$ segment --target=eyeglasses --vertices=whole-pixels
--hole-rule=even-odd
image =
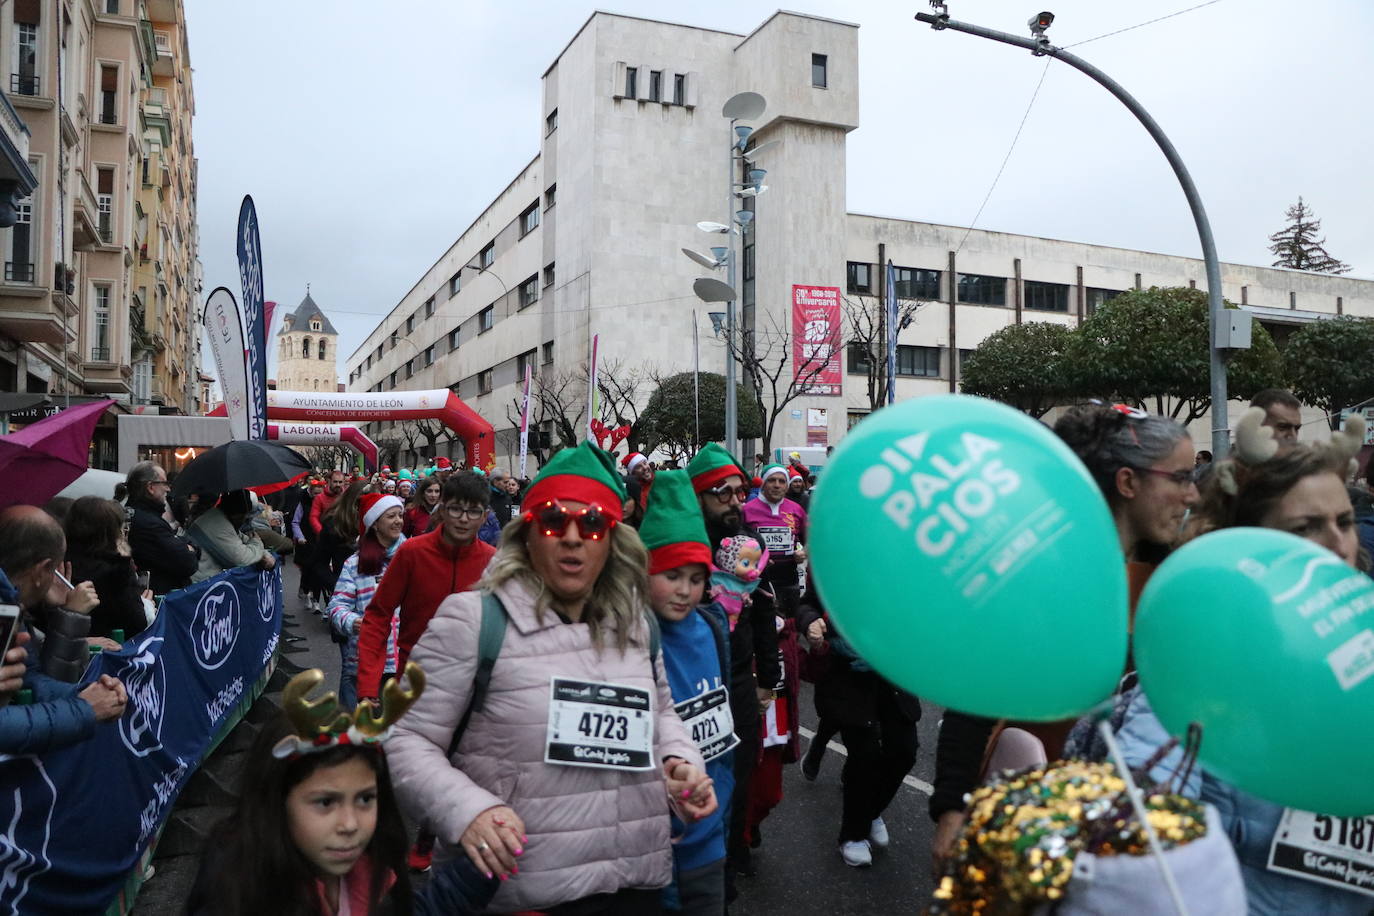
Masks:
[[[456,520],[461,519],[473,520],[483,518],[488,510],[484,507],[465,507],[458,505],[444,505],[443,510],[448,517]]]
[[[616,520],[608,515],[600,505],[593,504],[574,512],[570,512],[556,500],[550,500],[523,515],[527,523],[536,523],[543,536],[560,537],[565,535],[570,523],[575,523],[582,538],[589,540],[599,540],[605,537],[616,524]]]
[[[150,481],[149,486],[164,486],[171,487],[170,482],[164,479],[158,480]]]
[[[707,490],[706,492],[713,495],[720,504],[728,504],[733,501],[744,502],[748,499],[749,490],[743,486],[732,487],[721,485]]]
[[[1138,472],[1150,474],[1172,480],[1175,484],[1185,487],[1194,483],[1194,473],[1193,469],[1173,471],[1166,471],[1152,468],[1136,467],[1132,468]]]

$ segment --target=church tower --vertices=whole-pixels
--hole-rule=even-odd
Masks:
[[[282,327],[278,334],[276,385],[278,390],[335,392],[337,388],[336,352],[337,332],[329,320],[311,297],[307,287],[307,294],[296,310],[283,318]]]

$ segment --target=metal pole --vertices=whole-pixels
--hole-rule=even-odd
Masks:
[[[697,313],[695,308],[692,313],[693,331],[694,373],[694,422],[695,426],[694,451],[700,448],[701,435],[700,430],[699,387],[699,357],[698,324]]]
[[[1038,56],[1047,55],[1062,61],[1089,76],[1110,92],[1134,114],[1165,155],[1183,190],[1194,219],[1203,253],[1208,289],[1210,328],[1210,410],[1212,421],[1212,450],[1216,461],[1227,454],[1229,442],[1229,424],[1227,414],[1227,374],[1224,356],[1217,344],[1223,326],[1224,310],[1219,262],[1209,221],[1198,191],[1178,152],[1160,127],[1138,101],[1107,75],[1079,57],[1052,45],[1047,38],[1035,39],[1022,37],[950,19],[943,15],[917,13],[914,17],[938,30],[947,28],[1023,48]]]
[[[737,406],[735,360],[733,350],[738,344],[735,334],[735,300],[726,302],[726,316],[725,431],[725,447],[734,456],[737,448]],[[733,189],[734,171],[734,119],[729,122],[732,141],[727,152],[727,176],[726,189],[727,211],[725,224],[731,227],[735,226]],[[726,231],[726,238],[729,249],[727,256],[727,284],[734,291],[736,280],[736,261],[733,231]],[[747,231],[747,227],[741,227],[740,232]]]

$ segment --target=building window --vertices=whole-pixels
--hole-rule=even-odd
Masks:
[[[817,88],[827,88],[828,83],[827,76],[827,56],[822,54],[812,54],[811,61],[812,85]]]
[[[8,282],[34,283],[35,271],[32,254],[33,226],[33,194],[15,204],[15,224],[8,230],[9,236],[5,248],[5,262],[4,279]]]
[[[1122,291],[1109,289],[1089,287],[1085,289],[1085,305],[1087,314],[1092,314],[1100,307],[1120,295]],[[1243,299],[1248,297],[1243,295]]]
[[[685,104],[685,87],[686,77],[682,74],[674,74],[673,104],[681,106]]]
[[[546,188],[544,205],[546,210],[550,209],[556,204],[556,183]]]
[[[322,322],[317,318],[312,318],[309,324],[310,330],[318,332],[322,330]]]
[[[480,312],[478,316],[479,334],[487,332],[492,328],[494,321],[494,306],[488,306]]]
[[[1068,285],[1026,280],[1024,284],[1024,308],[1046,311],[1068,312],[1069,289]]]
[[[281,343],[281,350],[280,357],[287,359],[292,358],[292,354],[293,340],[289,337],[283,337]]]
[[[119,15],[119,10],[120,0],[106,0],[105,5],[105,12],[110,15]]]
[[[968,361],[974,352],[974,349],[959,348],[958,350],[959,370],[961,374]]]
[[[94,332],[90,360],[97,362],[107,362],[111,361],[110,342],[110,306],[111,290],[110,286],[97,284],[94,288]]]
[[[114,178],[114,168],[98,168],[97,173],[97,186],[98,230],[103,244],[111,244],[113,231],[112,219]]]
[[[14,8],[15,22],[15,72],[12,76],[10,88],[17,95],[36,96],[40,91],[40,81],[37,62],[38,46],[38,4],[20,6],[17,1]],[[21,16],[29,16],[35,21],[29,22],[20,22]],[[25,12],[29,8],[33,12]]]
[[[958,282],[957,301],[965,303],[1001,306],[1005,305],[1005,278],[978,275],[958,274]]]
[[[532,349],[518,355],[517,360],[517,377],[522,383],[527,370],[532,372],[535,366],[538,355],[538,349]]]
[[[450,332],[448,336],[449,351],[452,352],[457,350],[459,346],[460,332],[460,327],[455,327]]]
[[[552,262],[543,269],[543,284],[545,288],[553,287],[555,280],[555,263]]]
[[[650,71],[649,80],[649,100],[656,102],[661,101],[662,95],[662,71]]]
[[[554,361],[554,341],[547,341],[542,346],[542,365],[552,365]]]
[[[928,299],[933,300],[939,298],[939,289],[940,271],[902,267],[894,267],[894,288],[897,299]]]
[[[926,377],[940,377],[940,351],[938,347],[898,345],[896,349],[896,371],[899,376]]]
[[[626,67],[625,89],[624,95],[629,98],[633,99],[637,98],[637,68],[633,67]]]
[[[390,389],[394,390],[398,383],[398,371],[392,371],[389,376],[389,381]]]
[[[872,369],[872,356],[868,344],[856,341],[850,343],[847,349],[848,353],[848,373],[867,375]]]
[[[431,344],[424,352],[423,357],[423,366],[426,367],[433,365],[435,358],[435,345]]]
[[[555,108],[546,118],[546,136],[550,135],[555,132],[558,126],[558,110]]]
[[[539,202],[537,200],[524,211],[520,214],[520,230],[521,238],[533,231],[539,224]]]
[[[479,263],[482,268],[490,267],[494,262],[494,253],[495,243],[494,240],[482,249],[479,255]]]
[[[858,262],[847,262],[847,292],[861,294],[872,294],[872,278],[873,264]]]
[[[457,295],[461,287],[461,270],[451,276],[448,282],[448,293],[450,298]]]
[[[313,340],[309,337],[305,337],[302,342],[302,351],[301,349],[302,358],[308,359],[311,351]]]
[[[518,291],[519,308],[523,309],[535,303],[539,297],[539,275],[536,273],[520,284]]]
[[[431,297],[424,303],[424,316],[426,319],[432,317],[435,311],[435,297]]]
[[[327,339],[321,338],[318,342],[318,360],[324,360],[327,358]]]
[[[414,313],[408,317],[405,324],[405,333],[408,335],[413,332],[417,316],[418,313]]]
[[[414,376],[415,369],[415,358],[412,358],[405,363],[405,376],[407,380]]]
[[[479,394],[490,394],[492,390],[492,379],[493,371],[490,369],[478,372],[478,390]]]
[[[150,401],[152,372],[152,361],[147,359],[143,359],[133,364],[133,377],[132,381],[133,395],[136,403],[146,404]]]
[[[101,124],[112,125],[117,123],[118,81],[118,67],[102,65],[100,69],[101,85],[99,119]]]

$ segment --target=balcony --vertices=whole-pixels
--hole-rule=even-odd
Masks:
[[[35,265],[30,263],[6,261],[4,269],[4,279],[6,283],[20,283],[33,284],[35,277]]]
[[[40,78],[36,75],[11,74],[10,91],[11,95],[30,96],[40,96]]]
[[[79,178],[77,192],[73,205],[74,222],[73,231],[73,245],[76,250],[89,250],[101,243],[101,235],[99,226],[100,216],[95,194],[89,184],[84,171],[78,170]]]
[[[153,66],[154,75],[165,76],[173,76],[175,70],[171,37],[170,32],[154,30],[153,35],[155,48],[157,56]]]
[[[109,362],[111,358],[111,351],[109,347],[92,347],[90,351],[90,362]]]

